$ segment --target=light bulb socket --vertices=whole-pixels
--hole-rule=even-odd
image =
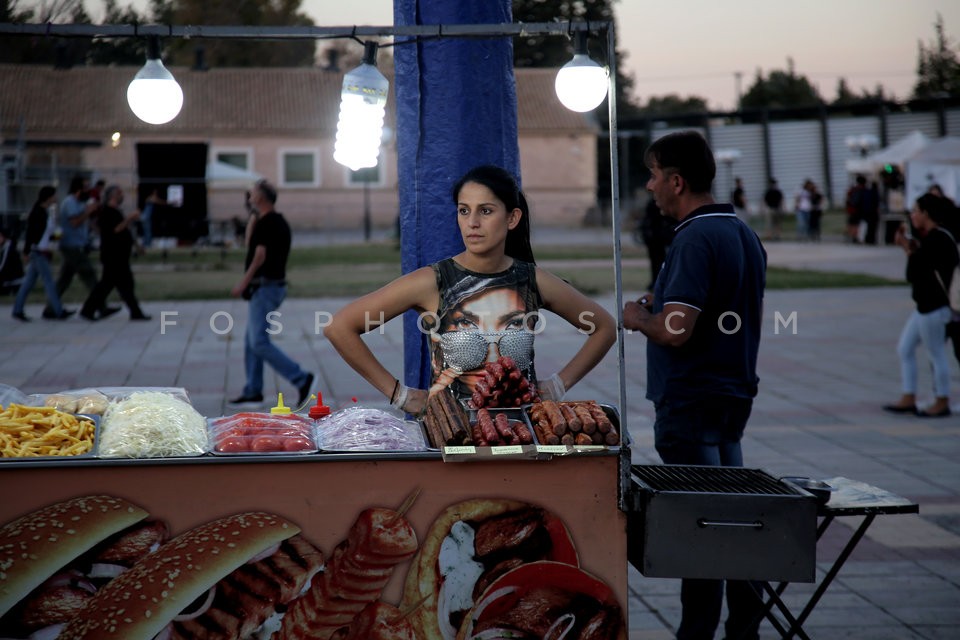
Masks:
[[[578,30],[574,32],[574,55],[579,54],[588,55],[588,32],[585,30]]]
[[[152,60],[154,59],[159,60],[161,57],[159,36],[149,36],[147,39],[147,60]]]
[[[364,47],[363,64],[369,64],[376,67],[376,61],[379,44],[373,41],[368,41],[364,43]]]

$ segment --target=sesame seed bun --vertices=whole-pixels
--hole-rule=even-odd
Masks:
[[[250,512],[229,516],[194,528],[169,541],[101,589],[87,607],[64,628],[58,640],[98,639],[115,638],[122,640],[150,640],[168,625],[179,613],[223,578],[262,552],[300,532],[300,528],[279,516],[260,512]]]
[[[4,615],[19,601],[63,567],[110,536],[146,518],[149,514],[139,507],[120,498],[102,495],[94,495],[75,498],[41,508],[6,524],[0,530],[0,616]]]

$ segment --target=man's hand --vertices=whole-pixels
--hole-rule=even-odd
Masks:
[[[231,289],[230,293],[231,297],[237,298],[242,296],[242,294],[246,287],[246,286],[242,281],[236,285]]]
[[[642,330],[642,324],[651,317],[652,294],[648,294],[635,301],[629,301],[624,305],[623,316],[623,325],[625,329],[636,331]]]

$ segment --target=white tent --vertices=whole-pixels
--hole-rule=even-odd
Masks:
[[[218,161],[209,162],[206,168],[206,181],[214,186],[219,185],[225,186],[243,183],[250,185],[263,177],[259,174],[249,170],[243,169],[231,164]]]
[[[896,165],[902,168],[905,162],[915,154],[930,144],[930,139],[920,131],[914,131],[890,145],[866,156],[847,160],[845,166],[848,173],[869,175],[876,174],[886,165]]]
[[[939,184],[945,195],[956,201],[960,192],[960,137],[944,137],[931,142],[907,161],[905,174],[906,186],[905,198],[907,207],[911,207],[918,197],[926,193],[932,184]]]

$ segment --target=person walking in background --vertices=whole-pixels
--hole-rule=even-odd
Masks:
[[[51,239],[56,224],[55,217],[49,209],[56,203],[56,188],[50,185],[41,187],[36,200],[28,216],[24,241],[24,253],[27,263],[25,276],[17,294],[11,317],[23,321],[30,321],[24,311],[27,298],[38,278],[42,281],[46,295],[47,304],[53,313],[43,316],[49,319],[65,319],[74,314],[74,310],[64,310],[51,271],[50,262],[52,258]]]
[[[277,189],[266,180],[259,180],[251,191],[249,202],[256,215],[248,242],[244,275],[231,291],[233,297],[243,297],[249,300],[248,321],[244,340],[245,382],[241,395],[229,401],[233,407],[257,406],[263,403],[263,371],[265,362],[296,387],[299,392],[297,406],[301,406],[309,397],[315,376],[304,369],[270,341],[270,317],[281,305],[287,293],[286,269],[291,243],[291,230],[283,215],[275,209]]]
[[[806,187],[810,195],[810,207],[808,236],[811,241],[815,242],[819,242],[821,238],[821,227],[823,211],[823,195],[812,180],[808,180]]]
[[[651,174],[647,187],[664,214],[677,221],[674,238],[652,293],[623,306],[623,327],[647,336],[647,396],[655,405],[654,433],[656,450],[665,464],[743,467],[741,440],[759,386],[756,368],[760,337],[767,257],[759,238],[735,213],[732,205],[715,203],[710,193],[716,170],[713,152],[700,133],[691,131],[668,134],[652,143],[644,157]],[[720,619],[724,593],[724,581],[684,579],[681,588],[682,617],[677,638],[712,638]],[[757,639],[762,604],[755,586],[743,581],[726,581],[728,616],[725,625],[726,638]]]
[[[895,413],[908,413],[923,417],[943,417],[951,414],[949,402],[950,368],[945,346],[946,324],[951,318],[948,294],[953,272],[960,260],[955,240],[949,232],[938,225],[949,214],[945,200],[930,194],[923,194],[917,201],[909,215],[913,233],[903,224],[895,234],[895,243],[903,248],[907,255],[906,278],[911,287],[911,294],[916,306],[904,325],[897,347],[901,368],[902,395],[896,403],[883,406],[884,410]],[[918,372],[915,349],[921,344],[926,348],[932,365],[935,399],[933,404],[922,410],[918,408],[916,401]]]
[[[812,202],[811,201],[811,193],[808,186],[813,183],[808,179],[805,180],[800,189],[795,195],[794,200],[794,209],[796,216],[796,231],[798,240],[805,240],[810,239]]]
[[[75,176],[71,181],[68,194],[61,203],[59,213],[59,224],[61,231],[59,246],[62,262],[57,283],[57,293],[61,300],[72,282],[74,275],[78,275],[91,294],[97,283],[96,270],[89,256],[91,243],[90,230],[90,221],[99,207],[97,201],[85,198],[87,187],[87,181],[82,176]],[[117,312],[120,307],[105,307],[98,312],[102,318]],[[57,314],[49,305],[43,312],[45,318],[53,318]]]
[[[641,222],[641,232],[644,243],[647,249],[650,262],[651,276],[650,283],[647,288],[652,289],[665,257],[667,249],[671,242],[673,233],[674,221],[662,214],[654,199],[650,197],[647,202]]]
[[[160,198],[158,189],[153,189],[150,194],[146,199],[140,216],[139,225],[141,232],[142,248],[151,248],[153,236],[152,221],[152,217],[156,206],[167,204],[165,200]]]
[[[16,244],[5,227],[0,226],[0,295],[18,292],[23,279],[24,273],[22,261],[16,248]]]
[[[845,228],[845,241],[854,244],[859,242],[860,206],[860,201],[862,196],[862,192],[865,188],[866,181],[865,177],[861,175],[857,175],[853,185],[850,185],[846,193],[845,202],[845,211],[846,215]]]
[[[738,217],[745,222],[749,222],[749,216],[747,206],[747,201],[745,191],[741,177],[736,177],[734,188],[731,193],[731,201]]]
[[[102,266],[101,277],[83,305],[80,315],[87,320],[94,321],[106,316],[100,312],[108,295],[115,288],[129,310],[130,320],[139,321],[151,320],[150,316],[144,314],[134,293],[134,279],[130,264],[131,257],[135,242],[131,227],[140,217],[139,210],[125,216],[120,209],[124,199],[124,193],[118,185],[110,185],[105,190],[103,196],[104,203],[100,210],[97,220],[100,233],[100,258]]]
[[[771,240],[780,240],[781,231],[783,216],[783,211],[782,207],[784,198],[783,193],[778,186],[777,180],[771,177],[768,183],[768,187],[764,194],[764,202],[767,218],[767,238]]]
[[[864,243],[868,245],[876,245],[880,218],[880,200],[879,187],[877,181],[871,181],[870,185],[866,188],[861,206],[861,216],[865,224]]]

